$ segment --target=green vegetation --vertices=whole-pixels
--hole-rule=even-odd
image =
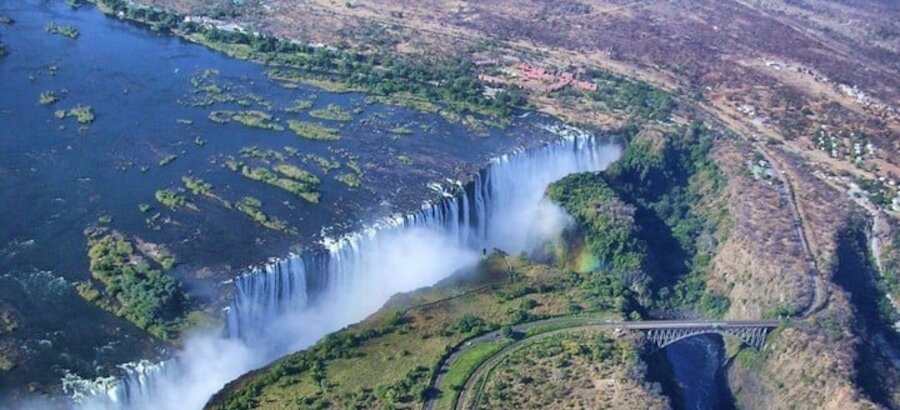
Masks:
[[[474,274],[453,278],[431,288],[407,294],[390,302],[363,322],[331,335],[309,349],[292,355],[238,382],[235,388],[213,399],[214,408],[242,409],[263,404],[274,407],[333,408],[417,408],[424,398],[432,375],[441,359],[455,346],[477,334],[522,322],[567,314],[570,301],[584,299],[583,289],[580,283],[559,279],[568,275],[558,267],[536,264],[524,258],[495,253],[483,259]],[[477,365],[487,352],[478,348],[476,356],[468,356],[463,362],[469,369]],[[466,371],[456,367],[452,372],[462,380]],[[442,401],[452,395],[452,391],[441,391]],[[610,312],[599,317],[613,317]]]
[[[398,155],[396,158],[399,163],[403,165],[412,165],[413,161],[409,156],[405,155]]]
[[[346,173],[337,176],[335,179],[351,188],[358,188],[361,184],[361,180],[357,174],[351,173]]]
[[[278,131],[283,131],[285,128],[276,122],[272,122],[272,115],[261,111],[250,110],[252,111],[244,111],[236,113],[232,116],[232,120],[236,121],[247,126]]]
[[[574,218],[579,229],[566,237],[567,249],[563,249],[560,259],[571,261],[574,271],[566,279],[587,288],[586,297],[572,309],[581,309],[584,304],[594,309],[614,309],[622,311],[632,311],[638,308],[635,297],[647,298],[649,277],[644,274],[647,245],[637,237],[635,222],[635,208],[622,201],[606,182],[603,175],[591,173],[570,175],[552,184],[547,191],[547,196],[559,204]]]
[[[887,294],[900,304],[900,229],[896,229],[889,243],[883,244],[880,259],[882,263],[881,270],[880,280]]]
[[[50,105],[55,103],[59,100],[59,96],[53,91],[45,91],[40,94],[39,101],[40,105]]]
[[[177,155],[171,154],[172,155],[168,155],[159,161],[159,166],[162,167],[166,166],[176,160],[178,157]]]
[[[90,106],[80,104],[75,107],[67,111],[65,110],[56,110],[54,116],[59,119],[63,119],[67,117],[74,117],[78,123],[85,125],[92,123],[95,118],[92,107]]]
[[[341,165],[340,162],[334,159],[330,160],[321,156],[313,154],[307,154],[303,162],[311,161],[318,165],[322,170],[326,174],[332,170],[338,169]]]
[[[347,168],[353,173],[344,173],[336,177],[335,179],[351,188],[359,188],[362,184],[362,179],[364,174],[358,163],[354,160],[351,160],[346,163]]]
[[[537,340],[526,340],[504,351],[497,361],[477,383],[469,404],[474,408],[498,408],[511,409],[526,408],[533,404],[562,408],[663,408],[646,405],[655,400],[641,387],[644,377],[634,369],[638,362],[637,350],[631,341],[614,338],[603,330],[584,329],[555,335]],[[615,394],[603,394],[607,386],[600,387],[595,380],[616,380]],[[588,390],[582,394],[573,394],[573,389]]]
[[[256,198],[250,197],[243,197],[234,207],[246,215],[252,220],[262,225],[267,228],[279,231],[287,230],[287,223],[277,218],[271,217],[265,214],[262,210],[262,202]]]
[[[400,126],[393,128],[390,131],[391,133],[399,135],[409,135],[414,134],[412,130],[406,127]]]
[[[463,387],[470,374],[486,359],[510,343],[505,340],[498,342],[490,342],[477,345],[466,351],[456,360],[447,372],[447,374],[444,378],[444,383],[453,390],[457,390]]]
[[[0,352],[0,371],[7,372],[15,368],[16,364],[11,360],[6,357],[3,353],[4,352]]]
[[[177,280],[153,268],[147,258],[136,252],[131,243],[119,234],[113,233],[89,238],[89,249],[88,253],[92,280],[79,283],[76,288],[82,297],[113,313],[126,319],[157,337],[168,340],[177,334],[174,330],[183,316],[186,300]]]
[[[228,123],[231,119],[233,112],[229,111],[212,111],[207,117],[212,121],[220,124],[224,124]]]
[[[211,196],[213,187],[212,184],[208,183],[203,180],[199,178],[195,178],[187,176],[183,176],[182,180],[186,189],[192,193],[198,195]]]
[[[271,160],[280,161],[285,161],[288,157],[283,153],[278,151],[263,149],[256,146],[252,146],[250,147],[243,147],[239,152],[242,157],[259,159],[265,163],[269,163]]]
[[[309,115],[315,118],[327,120],[341,121],[343,122],[350,121],[352,118],[351,113],[345,110],[338,105],[332,103],[327,105],[324,109],[318,109],[310,111]]]
[[[152,208],[151,205],[143,203],[142,203],[138,205],[138,206],[141,213],[145,213],[149,212]]]
[[[348,162],[347,163],[347,167],[357,175],[361,178],[363,176],[363,172],[356,160],[352,160]]]
[[[583,91],[568,87],[551,94],[565,104],[585,103],[593,108],[598,110],[623,112],[628,114],[632,122],[640,122],[648,120],[667,120],[676,104],[672,94],[654,87],[647,83],[626,78],[596,69],[587,69],[583,78],[590,78],[597,86],[596,91]]]
[[[459,390],[464,386],[468,378],[482,362],[511,343],[507,340],[498,342],[490,342],[477,345],[463,352],[448,370],[444,377],[444,385],[448,386],[452,391],[452,393],[442,395],[436,405],[437,408],[444,409],[450,409],[457,400],[459,394]]]
[[[45,25],[45,31],[49,34],[54,35],[54,34],[63,36],[71,39],[75,39],[79,36],[79,32],[76,28],[72,26],[60,25],[50,22]]]
[[[894,197],[900,196],[900,191],[895,191],[884,182],[876,179],[857,178],[857,182],[862,190],[866,192],[869,200],[875,204],[886,209],[890,209]]]
[[[17,318],[15,313],[9,310],[4,309],[0,309],[0,335],[11,333],[19,327],[19,322]]]
[[[74,116],[79,124],[88,124],[94,121],[95,117],[91,106],[78,105],[70,110],[68,114],[70,116]]]
[[[712,317],[719,317],[729,308],[730,302],[725,296],[708,291],[704,282],[713,249],[697,247],[697,243],[703,236],[717,238],[717,242],[723,241],[728,229],[728,215],[723,207],[707,205],[710,199],[716,197],[725,184],[724,176],[709,156],[713,136],[703,124],[696,123],[676,132],[642,132],[633,138],[622,157],[605,172],[607,181],[622,198],[636,207],[636,219],[640,225],[639,236],[653,251],[655,264],[647,268],[653,273],[657,307],[665,309],[695,309]]]
[[[179,103],[195,107],[206,107],[218,103],[238,103],[245,106],[250,105],[249,100],[244,100],[238,101],[238,97],[233,92],[235,85],[231,83],[225,83],[217,82],[219,71],[214,69],[206,69],[196,74],[191,77],[191,84],[193,88],[193,95],[179,101]]]
[[[636,298],[646,308],[696,310],[712,317],[719,317],[728,310],[730,303],[727,297],[708,291],[704,281],[713,249],[697,247],[697,241],[702,237],[723,239],[727,232],[727,215],[723,209],[706,204],[724,185],[724,178],[708,155],[712,139],[705,127],[696,124],[684,130],[666,133],[648,129],[634,136],[620,159],[602,173],[571,175],[553,184],[548,190],[548,196],[562,206],[577,222],[578,230],[567,234],[563,258],[574,262],[574,270],[581,272],[598,272],[586,280],[600,294],[620,294],[624,299],[620,308],[627,310],[638,309],[632,298]]]
[[[340,139],[340,136],[337,129],[330,128],[322,125],[306,121],[292,120],[288,120],[289,128],[299,136],[307,139],[325,141],[332,141]]]
[[[320,183],[320,181],[317,177],[306,171],[292,165],[284,164],[280,164],[275,167],[276,171],[289,178],[312,185],[316,185]]]
[[[406,93],[401,92],[386,96],[380,95],[368,95],[365,100],[366,104],[373,104],[377,103],[405,107],[428,113],[436,113],[440,111],[440,107],[429,100]]]
[[[638,272],[643,269],[646,245],[635,236],[635,208],[622,201],[606,181],[602,174],[583,173],[570,175],[552,184],[547,191],[547,196],[562,206],[576,221],[583,234],[587,249],[596,260],[596,265],[589,270],[609,270],[623,275]]]
[[[237,104],[243,107],[250,107],[255,103],[266,109],[271,109],[272,105],[267,101],[260,96],[251,93],[247,93],[241,98],[237,100]]]
[[[163,247],[158,247],[154,249],[155,253],[147,256],[149,256],[160,265],[163,270],[167,271],[172,269],[175,265],[177,261],[176,256],[169,252]]]
[[[320,197],[320,193],[316,191],[316,186],[321,182],[318,178],[306,171],[290,165],[284,164],[276,165],[276,171],[284,176],[282,177],[269,169],[262,167],[253,167],[245,165],[241,167],[241,173],[246,177],[253,180],[263,182],[280,188],[292,193],[305,200],[312,203],[318,203]]]
[[[284,127],[273,120],[273,116],[265,112],[254,110],[249,110],[245,111],[212,111],[207,117],[212,121],[221,124],[225,124],[231,121],[234,121],[250,127],[279,131],[283,131]]]
[[[194,205],[187,200],[183,194],[177,191],[169,189],[165,189],[163,190],[156,190],[155,196],[158,202],[167,207],[174,210],[182,207],[186,207],[192,209],[197,209]]]
[[[306,110],[310,108],[314,105],[314,100],[294,100],[291,106],[284,110],[290,113],[299,113]]]
[[[632,118],[641,119],[663,120],[668,119],[675,105],[675,101],[670,94],[643,82],[626,79],[612,74],[600,71],[594,71],[589,74],[595,81],[598,86],[597,90],[590,94],[591,98],[601,103],[609,109],[625,111],[632,115]]]

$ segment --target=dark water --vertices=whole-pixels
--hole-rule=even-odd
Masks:
[[[726,370],[723,366],[724,350],[723,342],[720,336],[708,335],[701,335],[682,340],[665,348],[661,353],[669,368],[670,380],[662,380],[666,392],[672,399],[673,404],[676,409],[696,410],[715,409],[735,409],[734,399],[728,386]]]
[[[495,155],[552,138],[541,126],[550,120],[533,115],[515,122],[510,128],[477,132],[436,115],[366,102],[364,94],[333,94],[310,87],[289,88],[266,78],[264,66],[234,60],[196,45],[106,16],[90,6],[72,10],[62,1],[0,1],[0,14],[12,17],[16,24],[0,27],[0,38],[10,54],[0,60],[0,306],[16,315],[19,325],[13,332],[0,334],[0,347],[19,359],[20,367],[0,375],[0,391],[37,381],[42,385],[54,384],[69,369],[87,377],[108,374],[114,364],[150,356],[161,348],[130,324],[82,301],[71,289],[72,282],[88,278],[84,230],[106,215],[112,218],[109,227],[171,248],[182,263],[175,272],[192,292],[194,299],[209,303],[223,293],[221,282],[245,266],[286,254],[293,246],[313,246],[327,226],[335,235],[387,214],[408,211],[439,195],[427,186],[434,181],[448,187],[447,178],[465,178]],[[241,159],[239,150],[251,146],[280,151],[287,147],[343,163],[341,168],[328,173],[299,157],[284,161],[312,172],[322,180],[320,204],[309,204],[277,188],[247,179],[223,167],[226,157]],[[214,185],[216,194],[232,203],[248,195],[262,200],[264,212],[287,222],[296,233],[270,231],[212,200],[188,194],[199,210],[164,210],[154,199],[155,190],[180,187],[185,175],[200,177]],[[236,123],[221,125],[206,119],[210,111],[256,109],[271,112],[284,127],[288,118],[317,121],[340,129],[341,141],[323,142],[303,140],[288,130],[281,132],[251,128]],[[238,96],[259,95],[271,104],[273,109],[228,103],[198,108],[178,103],[192,94],[191,78],[206,69],[218,69],[217,83],[230,86]],[[345,124],[311,119],[306,112],[295,114],[284,111],[295,99],[314,99],[316,109],[334,103],[355,112],[353,120]],[[53,112],[81,104],[92,106],[97,120],[83,129],[72,118],[56,119]],[[348,171],[347,162],[357,161],[364,172],[362,188],[351,189],[334,178]],[[44,32],[49,22],[76,27],[81,34],[74,40]],[[66,92],[55,105],[42,106],[37,102],[42,91]],[[160,212],[159,230],[146,223],[148,215]],[[401,137],[388,131],[401,125],[413,131]],[[137,209],[142,202],[156,209],[147,215]],[[171,154],[179,158],[164,167],[158,162]],[[274,165],[246,159],[251,166]],[[191,120],[193,125],[178,124],[177,119]],[[193,143],[198,137],[207,142],[203,146]],[[398,159],[404,155],[412,165]]]

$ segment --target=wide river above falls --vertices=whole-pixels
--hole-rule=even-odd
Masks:
[[[182,263],[174,270],[196,299],[213,301],[221,294],[220,282],[252,265],[286,255],[292,247],[315,245],[323,233],[336,236],[387,215],[417,209],[423,201],[441,197],[434,183],[450,189],[453,180],[469,178],[492,157],[556,137],[544,128],[553,120],[530,114],[504,129],[473,130],[435,114],[367,102],[364,94],[332,93],[303,85],[288,85],[267,79],[265,66],[226,57],[181,39],[103,15],[90,5],[73,10],[62,1],[25,0],[0,2],[0,13],[16,21],[10,25],[0,24],[0,38],[9,53],[0,62],[0,300],[20,318],[11,346],[22,365],[0,375],[0,388],[19,387],[30,382],[55,383],[66,369],[91,377],[108,373],[111,365],[150,355],[158,349],[133,326],[83,302],[71,289],[72,283],[89,277],[84,229],[103,225],[143,240],[168,246]],[[182,176],[198,177],[212,184],[217,196],[233,203],[248,195],[261,200],[264,213],[287,222],[292,233],[270,230],[212,199],[187,194],[198,209],[168,210],[155,200],[156,190],[182,188]],[[246,178],[224,166],[229,158],[255,166],[277,163],[273,155],[314,174],[320,179],[321,202],[312,205],[279,188]],[[289,130],[276,131],[211,121],[208,116],[214,110],[256,110],[268,112],[286,129],[288,119],[316,122],[339,130],[341,140],[325,142],[302,139]],[[97,118],[83,127],[72,118],[56,119],[56,110],[68,110],[79,105],[91,106]],[[314,119],[308,111],[336,104],[353,115],[347,122]],[[77,28],[77,40],[45,32],[49,23]],[[353,189],[336,178],[352,172],[361,176],[361,186]],[[38,101],[42,93],[54,92],[60,100],[44,106]],[[314,105],[300,112],[287,111],[298,99]],[[269,157],[262,159],[245,149],[253,147]],[[212,97],[233,101],[211,103]],[[142,213],[141,203],[153,208]]]

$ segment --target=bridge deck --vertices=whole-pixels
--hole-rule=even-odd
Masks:
[[[657,329],[674,329],[697,328],[776,328],[782,323],[777,320],[757,320],[719,321],[697,320],[650,320],[648,321],[609,321],[610,325],[626,329],[642,330]]]

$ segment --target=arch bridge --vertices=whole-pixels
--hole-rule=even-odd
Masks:
[[[694,336],[704,334],[714,334],[735,336],[745,344],[758,350],[763,348],[769,331],[779,326],[780,322],[776,320],[728,321],[677,320],[662,320],[658,321],[644,321],[620,322],[616,328],[642,332],[649,343],[656,348],[661,349],[679,341]]]

